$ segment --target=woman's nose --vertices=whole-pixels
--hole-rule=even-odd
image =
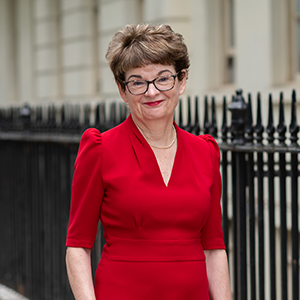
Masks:
[[[149,97],[153,97],[157,95],[157,94],[161,92],[158,90],[157,89],[153,83],[150,83],[148,87],[148,89],[145,94],[145,95]]]

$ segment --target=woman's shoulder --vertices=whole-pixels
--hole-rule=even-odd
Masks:
[[[91,128],[87,128],[83,133],[81,139],[93,139],[98,140],[96,139],[101,139],[102,135],[100,131],[96,128],[92,127]]]
[[[198,153],[208,152],[209,154],[209,151],[213,157],[215,155],[220,156],[220,152],[219,147],[217,142],[211,135],[207,134],[200,135],[196,135],[187,132],[182,129],[180,129],[185,143],[187,144]]]
[[[209,147],[212,159],[213,160],[214,158],[218,160],[220,160],[220,150],[217,142],[212,136],[208,134],[203,134],[205,135],[199,135],[198,138],[199,139],[205,142],[208,146]]]
[[[125,138],[127,134],[126,135],[126,130],[124,122],[106,131],[102,132],[102,137],[103,145],[106,146],[110,147],[114,145],[119,145]]]
[[[210,148],[214,148],[218,150],[219,152],[219,149],[217,141],[212,136],[208,134],[203,134],[205,135],[201,135],[197,136],[197,138],[205,142],[209,145]]]
[[[117,138],[117,136],[122,134],[122,124],[120,124],[106,131],[101,132],[96,128],[92,127],[85,130],[82,135],[81,140],[81,144],[82,142],[84,143],[88,142],[90,143],[94,143],[94,142],[102,144],[103,142],[103,140],[110,140],[116,138]]]
[[[90,154],[95,153],[95,154],[100,151],[101,151],[102,146],[102,136],[99,130],[95,128],[87,128],[83,133],[81,137],[78,152],[78,158],[86,153]]]
[[[206,144],[213,147],[217,147],[218,149],[218,145],[216,141],[211,135],[207,134],[199,135],[195,135],[184,130],[180,128],[179,129],[181,132],[184,140],[186,140],[186,141],[194,144],[201,145]]]
[[[94,128],[87,128],[83,133],[81,137],[80,143],[80,147],[85,147],[91,145],[101,145],[102,143],[102,135],[100,131],[98,129]]]

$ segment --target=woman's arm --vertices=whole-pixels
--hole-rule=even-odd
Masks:
[[[215,250],[205,250],[206,259],[207,273],[209,284],[209,292],[211,300],[231,300],[231,294],[229,280],[228,266],[227,257],[225,250],[221,249],[217,249]]]
[[[96,300],[93,283],[91,268],[91,250],[86,248],[82,248],[68,247],[66,255],[66,263],[68,276],[72,291],[76,300]]]

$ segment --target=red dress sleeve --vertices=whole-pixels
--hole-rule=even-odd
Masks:
[[[66,245],[72,247],[80,247],[92,249],[96,236],[100,213],[101,204],[103,197],[103,188],[101,172],[102,158],[102,142],[101,133],[96,129],[92,128],[85,131],[81,139],[77,157],[75,162],[73,180],[72,184],[71,203],[69,223]]]
[[[207,221],[202,231],[202,245],[205,250],[218,249],[225,249],[222,225],[222,219],[221,202],[220,204],[222,189],[222,185],[220,171],[220,151],[217,143],[212,136],[208,135],[204,135],[200,136],[208,143],[211,153],[212,169],[213,182],[211,188],[211,206],[210,213],[208,217]]]

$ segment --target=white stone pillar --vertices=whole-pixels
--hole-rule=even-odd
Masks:
[[[269,88],[272,84],[272,61],[273,57],[272,48],[272,24],[271,20],[272,6],[271,0],[236,0],[236,20],[235,24],[236,36],[237,79],[237,86],[242,88],[244,91],[244,96],[248,92],[254,93]]]
[[[72,100],[81,101],[95,97],[98,92],[98,74],[97,69],[98,65],[97,54],[98,40],[97,31],[96,2],[93,0],[61,0],[60,5],[60,13],[62,17],[61,22],[61,56],[62,66],[63,88],[63,96],[68,99]]]
[[[189,80],[191,85],[191,91],[193,95],[201,95],[208,90],[218,87],[223,84],[224,76],[224,65],[225,57],[223,43],[223,29],[224,31],[223,10],[222,3],[217,0],[192,0],[190,16],[191,16],[190,37],[191,35],[189,46],[191,61],[191,75]]]
[[[167,24],[171,26],[174,31],[179,33],[183,35],[186,44],[191,52],[191,46],[193,39],[193,33],[191,30],[191,19],[190,15],[191,9],[191,0],[182,1],[180,0],[163,0],[165,1],[157,0],[145,0],[144,3],[143,13],[144,17],[144,22],[154,24]],[[188,81],[186,90],[185,95],[189,94],[190,88],[190,82]]]
[[[292,36],[294,33],[291,27],[291,15],[289,10],[292,9],[289,1],[281,0],[272,0],[272,40],[273,58],[272,63],[273,69],[272,73],[273,77],[273,83],[276,85],[281,85],[292,79],[297,68],[297,65],[291,65],[291,60],[293,53],[291,48],[293,44],[293,40]]]
[[[12,104],[16,99],[16,70],[15,51],[14,28],[15,23],[14,22],[14,12],[13,7],[14,1],[8,0],[0,0],[0,37],[1,35],[0,49],[0,105],[7,104]]]
[[[32,102],[34,97],[33,90],[33,80],[34,76],[33,63],[33,21],[32,17],[33,9],[31,0],[17,0],[16,5],[16,37],[17,41],[16,46],[16,53],[18,66],[17,70],[18,78],[17,82],[18,98],[18,102],[23,103],[28,102]]]
[[[99,84],[100,94],[103,99],[116,99],[120,98],[113,76],[107,64],[105,57],[108,45],[115,32],[127,24],[136,24],[143,21],[143,12],[140,0],[117,0],[113,1],[109,0],[99,0],[99,26],[98,30],[99,34],[99,59],[100,63],[99,70]]]
[[[37,102],[52,102],[61,97],[62,93],[61,67],[60,44],[59,45],[60,40],[59,36],[60,30],[60,20],[58,14],[58,5],[57,0],[34,1],[34,30],[35,34],[34,39],[34,62],[35,68],[34,68],[36,92]]]

